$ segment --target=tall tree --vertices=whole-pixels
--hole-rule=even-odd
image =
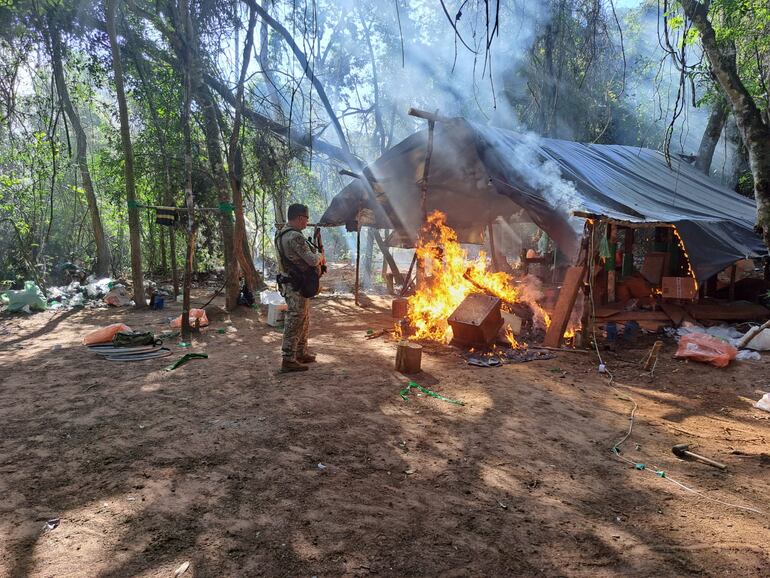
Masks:
[[[243,158],[240,137],[242,125],[244,102],[244,89],[246,76],[250,61],[254,38],[254,31],[256,23],[256,12],[251,8],[249,15],[249,21],[243,53],[243,60],[238,80],[234,121],[228,147],[228,170],[233,199],[235,219],[234,244],[234,252],[242,270],[248,286],[251,290],[263,290],[266,285],[257,271],[247,242],[246,233],[242,187],[243,177]]]
[[[709,175],[713,157],[728,116],[728,108],[726,103],[721,97],[713,104],[708,122],[701,140],[694,167]]]
[[[699,32],[702,45],[714,76],[731,107],[739,130],[748,153],[750,166],[754,182],[754,194],[757,205],[757,227],[762,232],[766,244],[770,247],[770,130],[757,104],[739,75],[734,43],[719,41],[709,15],[710,1],[700,2],[696,0],[680,0],[685,14]]]
[[[68,88],[64,77],[61,34],[61,24],[52,12],[47,12],[47,29],[49,37],[54,78],[58,94],[66,114],[75,133],[76,143],[76,153],[75,158],[80,174],[89,210],[96,249],[96,262],[94,266],[95,273],[100,276],[106,276],[110,274],[111,264],[111,257],[101,218],[88,164],[88,147],[86,134],[77,111],[71,101]]]
[[[117,0],[106,0],[106,24],[112,55],[112,64],[119,111],[121,140],[124,158],[124,169],[126,196],[128,206],[131,265],[135,307],[142,308],[146,307],[142,267],[140,224],[139,213],[136,198],[134,171],[134,158],[129,125],[128,110],[124,85],[120,46],[117,39],[116,24]]]

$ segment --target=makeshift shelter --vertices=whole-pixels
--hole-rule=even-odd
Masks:
[[[565,255],[576,256],[585,222],[578,217],[597,219],[622,226],[656,225],[674,227],[683,241],[695,279],[703,281],[741,259],[763,257],[768,251],[754,229],[756,203],[731,191],[679,158],[672,158],[670,167],[662,152],[631,146],[587,144],[524,135],[455,118],[444,120],[403,140],[368,167],[366,173],[375,194],[370,196],[360,179],[355,180],[335,196],[320,222],[325,225],[369,226],[396,230],[393,244],[413,246],[425,215],[437,209],[447,214],[447,224],[457,231],[460,242],[481,242],[484,227],[499,217],[510,223],[531,221],[547,233]]]

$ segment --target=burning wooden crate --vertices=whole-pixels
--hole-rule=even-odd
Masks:
[[[465,345],[487,345],[494,342],[503,324],[501,313],[501,300],[497,297],[476,293],[467,296],[447,320],[453,331],[453,343]]]

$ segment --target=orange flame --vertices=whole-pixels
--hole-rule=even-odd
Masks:
[[[393,339],[399,342],[402,338],[402,331],[400,323],[398,321],[394,323],[393,332]]]
[[[510,325],[505,326],[505,332],[506,338],[510,344],[513,349],[521,347],[521,345],[516,339]]]
[[[482,251],[476,260],[469,262],[467,253],[460,245],[454,230],[446,226],[444,213],[435,210],[429,217],[421,233],[416,250],[417,255],[431,275],[413,296],[409,298],[408,316],[414,331],[411,339],[423,339],[446,343],[452,340],[452,331],[447,320],[454,311],[469,294],[483,290],[505,301],[514,302],[520,299],[519,292],[513,286],[512,279],[507,273],[487,271],[486,256]],[[547,325],[550,321],[546,313],[535,303],[530,303],[536,311],[540,310]]]

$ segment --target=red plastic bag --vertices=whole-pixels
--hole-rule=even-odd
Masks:
[[[209,325],[209,321],[206,314],[205,310],[194,308],[189,311],[190,326],[195,326],[197,320],[199,327],[204,327]],[[181,328],[182,321],[182,317],[181,315],[171,321],[171,327],[176,328]]]
[[[693,333],[680,337],[679,346],[675,354],[675,358],[684,358],[706,363],[719,367],[726,367],[736,356],[738,352],[736,348],[729,344],[707,334],[701,333]]]
[[[87,346],[106,343],[111,343],[114,336],[119,332],[131,332],[131,328],[122,323],[116,323],[96,330],[84,336],[82,340],[83,345]]]

